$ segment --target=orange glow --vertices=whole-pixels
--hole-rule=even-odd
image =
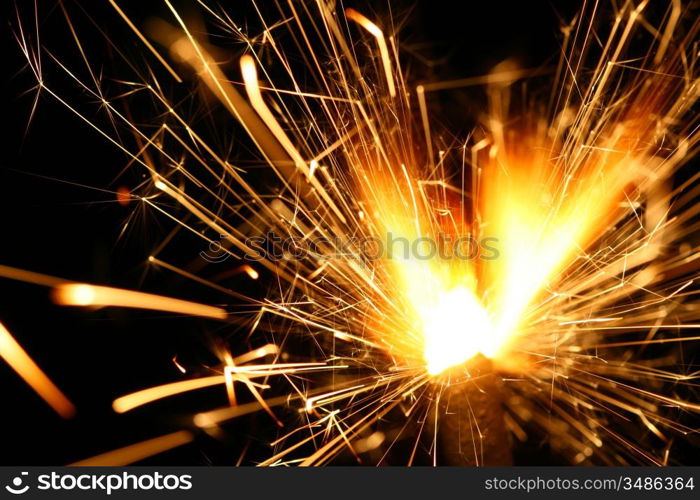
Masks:
[[[387,279],[393,289],[400,291],[396,307],[407,314],[408,322],[399,328],[394,324],[381,324],[377,326],[378,336],[389,352],[400,356],[410,363],[422,364],[431,375],[437,375],[449,367],[463,363],[479,353],[490,356],[498,350],[490,317],[477,295],[476,270],[473,261],[454,259],[443,259],[436,255],[428,257],[434,249],[428,248],[438,243],[441,227],[432,216],[418,185],[409,169],[403,165],[403,177],[386,177],[375,174],[362,185],[371,206],[377,237],[383,238],[389,235],[394,242],[401,240],[407,241],[410,248],[384,241],[386,252]]]
[[[617,151],[614,144],[606,151],[581,152],[582,162],[576,171],[562,172],[548,157],[556,146],[549,143],[543,138],[522,133],[519,137],[523,150],[508,144],[486,162],[482,184],[484,200],[498,199],[498,203],[484,203],[481,208],[488,235],[498,238],[500,258],[493,262],[485,263],[481,269],[484,286],[488,291],[489,303],[494,319],[494,332],[500,355],[506,355],[510,340],[516,338],[519,325],[526,319],[528,309],[550,284],[549,280],[564,268],[586,248],[615,211],[623,197],[623,190],[630,182],[629,172],[640,162],[624,151]]]
[[[508,82],[488,85],[490,108],[486,121],[488,126],[469,152],[472,181],[471,218],[449,206],[443,190],[442,199],[431,198],[417,166],[400,165],[386,169],[365,165],[356,182],[370,208],[374,234],[381,238],[390,233],[393,239],[402,238],[412,244],[424,237],[436,243],[447,225],[451,234],[472,236],[478,240],[494,237],[499,257],[488,262],[477,259],[459,261],[417,258],[415,245],[409,256],[387,255],[388,289],[398,290],[397,310],[408,311],[408,325],[379,324],[377,335],[391,355],[397,354],[410,363],[421,360],[432,375],[472,358],[477,352],[491,358],[504,370],[512,370],[522,326],[530,323],[540,304],[556,296],[553,279],[562,279],[562,272],[577,259],[588,259],[586,251],[623,210],[635,210],[633,201],[649,180],[645,175],[658,166],[655,123],[647,118],[661,114],[668,98],[656,90],[656,82],[630,98],[631,102],[618,112],[615,107],[605,119],[597,121],[587,108],[562,110],[551,123],[535,113],[522,116],[515,126],[508,108]],[[589,108],[602,101],[603,96],[592,93]]]
[[[625,139],[617,126],[616,135],[611,138],[607,148],[583,153],[577,171],[563,173],[547,159],[558,146],[543,137],[523,131],[518,137],[520,146],[509,144],[481,148],[483,169],[480,188],[484,200],[499,200],[479,206],[482,223],[473,232],[479,236],[496,238],[499,257],[493,261],[428,259],[420,257],[421,246],[413,247],[407,256],[397,252],[386,257],[390,278],[400,292],[401,308],[410,311],[410,322],[405,331],[396,330],[394,325],[380,327],[380,337],[391,353],[397,353],[409,360],[417,360],[419,351],[428,372],[435,376],[451,366],[463,363],[479,353],[512,366],[512,359],[507,361],[513,341],[517,338],[520,324],[549,284],[549,279],[571,263],[598,233],[601,224],[614,214],[624,197],[625,188],[630,184],[629,169],[643,161],[620,147]],[[375,174],[362,186],[372,205],[379,237],[390,233],[393,239],[403,238],[412,244],[421,238],[429,238],[435,243],[442,228],[426,204],[418,183],[407,168],[403,166],[404,178],[383,179]]]
[[[117,202],[122,206],[128,206],[132,199],[131,193],[129,189],[125,186],[121,186],[117,189],[116,196]]]

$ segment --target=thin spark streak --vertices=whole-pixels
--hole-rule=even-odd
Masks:
[[[396,88],[394,82],[394,77],[388,49],[383,31],[378,26],[356,10],[348,7],[345,12],[347,18],[354,21],[370,33],[377,41],[379,49],[389,94],[392,98],[396,97]]]
[[[182,83],[182,79],[153,46],[122,10],[118,5],[115,0],[109,0],[110,3],[117,12],[137,36],[141,42],[145,45],[173,77],[178,83]]]
[[[297,168],[301,169],[306,177],[320,195],[333,210],[342,223],[347,222],[344,216],[335,203],[317,181],[316,178],[311,176],[309,167],[280,125],[264,101],[260,92],[257,76],[257,72],[254,59],[250,56],[246,55],[241,58],[240,64],[246,91],[252,106],[285,150],[293,160]]]
[[[84,467],[125,466],[184,445],[193,441],[194,435],[188,431],[177,431],[172,433],[147,440],[104,453],[96,456],[69,464],[69,466]]]
[[[59,415],[64,418],[72,418],[76,412],[75,406],[46,375],[12,336],[2,323],[0,323],[0,355],[48,405]]]
[[[110,287],[78,283],[71,283],[54,286],[53,297],[55,302],[61,305],[99,307],[103,306],[120,307],[155,310],[180,314],[198,316],[221,320],[228,319],[228,313],[224,309],[185,300],[147,293]]]

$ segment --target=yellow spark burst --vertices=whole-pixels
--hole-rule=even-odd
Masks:
[[[222,385],[230,405],[196,410],[190,424],[213,433],[229,420],[261,410],[285,427],[264,465],[324,465],[343,454],[381,462],[400,438],[414,440],[408,463],[413,462],[447,386],[478,383],[467,363],[479,354],[488,357],[503,384],[504,423],[514,440],[545,435],[553,450],[573,463],[668,463],[673,437],[693,431],[668,409],[698,413],[696,373],[680,364],[679,347],[698,340],[684,332],[698,328],[697,275],[700,259],[696,241],[698,173],[679,173],[698,150],[697,16],[689,20],[675,0],[656,27],[643,17],[648,2],[625,1],[616,7],[607,35],[597,29],[598,6],[587,6],[563,31],[562,56],[555,70],[523,70],[507,60],[488,75],[410,87],[402,73],[397,35],[352,8],[340,13],[325,2],[280,5],[283,17],[248,33],[222,9],[199,1],[202,12],[229,38],[244,43],[246,52],[227,67],[221,50],[166,0],[172,19],[154,21],[142,29],[116,1],[109,2],[157,63],[118,78],[122,92],[106,99],[99,81],[61,62],[60,55],[35,45],[24,29],[17,38],[42,92],[59,101],[130,157],[130,168],[141,168],[149,177],[129,198],[217,248],[237,266],[226,277],[242,274],[271,286],[268,297],[256,300],[204,276],[201,263],[183,266],[162,260],[159,248],[147,254],[149,264],[178,274],[255,310],[235,318],[223,308],[140,292],[66,281],[0,265],[0,275],[53,287],[55,300],[64,305],[134,307],[221,319],[262,346],[238,355],[216,346],[221,365],[205,370],[177,365],[185,378],[117,397],[112,406],[118,414],[189,391]],[[427,94],[465,86],[483,86],[487,98],[473,134],[458,145],[440,140],[431,125]],[[238,124],[248,139],[234,139],[257,150],[251,157],[231,159],[197,120],[187,105],[196,102]],[[133,140],[122,139],[44,82],[48,65],[94,99]],[[125,464],[193,440],[188,432],[169,435],[89,460],[85,464]],[[495,241],[498,256],[463,259],[421,256],[431,242]],[[254,240],[270,230],[291,240],[279,259],[263,256],[252,266],[242,259],[261,253]],[[549,102],[526,99],[516,111],[514,89],[529,80],[548,89]],[[312,359],[288,361],[285,342],[296,335],[315,344]],[[364,243],[369,240],[391,250],[391,239],[409,242],[408,254],[387,252],[369,259]],[[183,103],[167,95],[165,81],[191,85],[192,93]],[[131,115],[134,96],[147,97],[154,109]],[[646,34],[649,44],[641,54],[631,48],[632,37]],[[294,409],[300,420],[282,421],[279,408]],[[369,33],[371,53],[353,50]],[[64,10],[70,33],[82,47],[70,14]],[[655,440],[654,446],[636,440],[642,428]],[[428,437],[433,463],[439,454],[436,437]],[[674,348],[651,356],[646,349],[663,344]],[[252,172],[261,166],[269,173],[261,183]],[[296,258],[294,251],[313,242],[313,249]],[[394,414],[403,416],[399,426],[388,424]],[[93,63],[80,51],[91,76]],[[345,18],[359,24],[348,33]]]

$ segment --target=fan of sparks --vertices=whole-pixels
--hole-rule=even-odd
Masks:
[[[562,26],[561,57],[548,68],[524,69],[507,60],[487,75],[418,85],[402,73],[402,47],[391,19],[376,19],[322,0],[251,6],[256,19],[235,21],[235,12],[204,1],[195,2],[199,17],[179,11],[167,0],[163,16],[140,23],[130,17],[128,7],[112,0],[110,14],[133,36],[128,42],[103,35],[114,64],[97,59],[81,37],[81,29],[102,29],[79,5],[61,2],[52,14],[72,39],[72,45],[53,46],[30,21],[16,24],[16,37],[37,82],[36,97],[56,100],[85,121],[85,136],[97,134],[128,158],[127,168],[145,174],[142,184],[116,192],[119,202],[167,221],[175,233],[188,232],[215,248],[223,262],[207,262],[178,247],[179,262],[161,256],[171,241],[144,251],[144,265],[191,280],[191,288],[165,295],[64,280],[4,266],[1,275],[51,287],[55,302],[69,306],[139,308],[205,317],[226,341],[213,346],[219,366],[180,366],[182,378],[114,397],[113,411],[123,413],[216,385],[228,395],[228,406],[194,409],[186,429],[85,460],[82,464],[127,464],[194,440],[197,429],[218,437],[235,418],[256,412],[279,430],[262,465],[323,465],[346,456],[365,463],[415,463],[421,453],[436,460],[440,417],[430,418],[449,383],[471,383],[468,360],[477,355],[489,357],[502,382],[506,425],[512,441],[545,440],[556,454],[573,463],[673,463],[674,443],[694,434],[692,414],[699,411],[694,353],[700,311],[694,282],[698,271],[698,173],[689,163],[698,149],[698,16],[676,0],[648,17],[649,2],[625,1],[616,6],[584,1],[579,15]],[[446,237],[493,241],[496,259],[423,258],[399,253],[368,257],[363,241],[385,242],[386,235],[422,245]],[[453,137],[430,112],[431,95],[465,87],[476,89],[484,96],[469,137]],[[77,410],[4,328],[0,329],[0,355],[62,416],[69,417]],[[249,259],[261,249],[251,243],[272,232],[282,237],[280,258]],[[183,299],[205,286],[222,296],[215,306]],[[247,279],[267,284],[265,297],[249,297]],[[400,442],[411,452],[399,462],[393,448]],[[313,251],[294,252],[313,239]],[[66,95],[66,82],[80,92]]]

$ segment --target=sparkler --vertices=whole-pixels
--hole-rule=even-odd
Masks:
[[[412,440],[406,463],[414,464],[425,442],[431,459],[478,465],[509,462],[509,441],[545,436],[553,450],[574,463],[669,463],[675,438],[694,432],[680,417],[700,409],[695,397],[697,374],[679,358],[682,347],[697,341],[698,304],[693,283],[697,273],[697,173],[678,174],[697,152],[698,24],[679,1],[672,1],[658,23],[645,17],[646,2],[622,1],[605,36],[596,27],[600,6],[584,3],[580,14],[564,30],[562,57],[555,69],[527,71],[505,62],[487,76],[410,86],[401,71],[400,44],[388,24],[324,2],[279,2],[280,19],[270,22],[260,14],[257,28],[240,26],[224,9],[199,1],[200,9],[223,37],[246,46],[236,65],[222,64],[231,58],[167,0],[168,16],[139,27],[123,4],[110,0],[116,17],[125,22],[151,62],[146,66],[124,54],[120,40],[104,39],[129,68],[108,94],[103,88],[75,22],[76,8],[58,3],[84,67],[69,67],[52,46],[41,44],[28,25],[17,25],[17,39],[37,82],[37,93],[59,101],[130,158],[129,167],[144,169],[148,180],[116,199],[148,209],[216,247],[250,277],[270,283],[270,295],[257,300],[210,278],[203,262],[182,266],[159,256],[165,244],[146,255],[148,263],[218,291],[227,303],[253,306],[250,315],[232,314],[227,308],[104,286],[66,282],[9,267],[0,268],[0,275],[51,286],[57,303],[76,306],[133,307],[190,314],[221,321],[259,347],[241,354],[217,346],[218,368],[180,367],[186,378],[116,397],[113,409],[121,414],[166,397],[218,385],[226,390],[229,406],[197,410],[191,425],[215,436],[228,420],[258,411],[281,427],[265,465],[324,465],[344,454],[383,463],[399,441]],[[456,145],[436,141],[427,94],[475,84],[485,88],[488,102],[473,135]],[[193,440],[185,430],[79,462],[126,464]],[[51,86],[60,73],[98,104],[111,123],[106,127]],[[194,104],[207,107],[218,122],[237,123],[232,148],[258,152],[247,158],[225,154],[228,138],[215,135],[198,119]],[[470,258],[426,256],[447,240],[454,255],[462,242],[492,242],[496,253]],[[515,113],[516,87],[544,73],[550,89],[548,104],[526,99]],[[632,36],[647,36],[650,45],[640,54],[631,48]],[[168,95],[170,85],[192,86],[185,98]],[[386,253],[369,258],[366,241],[379,242]],[[303,357],[289,346],[305,340],[314,345]],[[393,252],[392,241],[408,242],[410,253]],[[279,408],[296,409],[297,419],[282,419]],[[270,173],[260,180],[250,163]]]

